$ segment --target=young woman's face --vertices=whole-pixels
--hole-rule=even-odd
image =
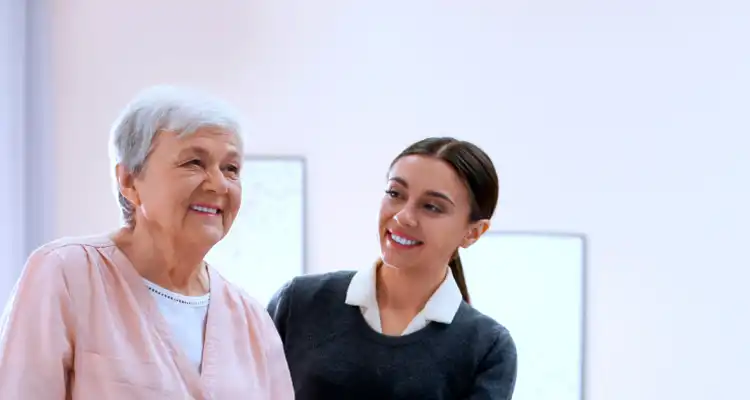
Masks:
[[[389,172],[385,196],[382,200],[379,217],[379,229],[382,259],[385,264],[400,268],[423,268],[442,267],[446,265],[458,247],[467,247],[476,241],[489,225],[489,221],[485,220],[470,222],[471,197],[465,184],[447,163],[436,158],[418,155],[409,155],[398,160]]]

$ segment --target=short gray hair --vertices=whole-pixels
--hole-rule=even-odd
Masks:
[[[112,126],[110,134],[110,156],[113,166],[120,165],[133,175],[137,175],[143,170],[151,151],[154,140],[160,131],[170,131],[182,135],[188,135],[207,127],[219,128],[236,136],[242,145],[242,135],[240,119],[234,109],[222,101],[192,89],[170,86],[155,86],[140,92],[123,110]],[[135,211],[134,207],[122,194],[115,176],[115,186],[123,222],[130,226],[134,225]]]

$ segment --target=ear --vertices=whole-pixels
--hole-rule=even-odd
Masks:
[[[469,230],[462,243],[460,247],[467,248],[474,244],[483,234],[489,230],[491,224],[489,219],[482,219],[471,224]]]
[[[134,207],[140,206],[140,200],[135,184],[135,177],[124,168],[121,164],[117,164],[116,169],[116,175],[119,191]]]

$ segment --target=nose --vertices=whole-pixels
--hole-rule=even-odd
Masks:
[[[207,172],[205,183],[205,188],[218,194],[226,194],[229,189],[229,181],[219,167],[211,170]]]
[[[417,221],[414,215],[414,213],[411,206],[405,206],[399,211],[395,214],[393,218],[401,225],[407,227],[414,227],[417,225]]]

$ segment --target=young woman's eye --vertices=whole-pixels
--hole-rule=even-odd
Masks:
[[[441,213],[442,211],[440,208],[435,205],[431,204],[427,204],[423,207],[429,211],[437,213]]]
[[[399,194],[395,191],[391,189],[389,189],[385,191],[386,195],[392,198],[397,198]]]

